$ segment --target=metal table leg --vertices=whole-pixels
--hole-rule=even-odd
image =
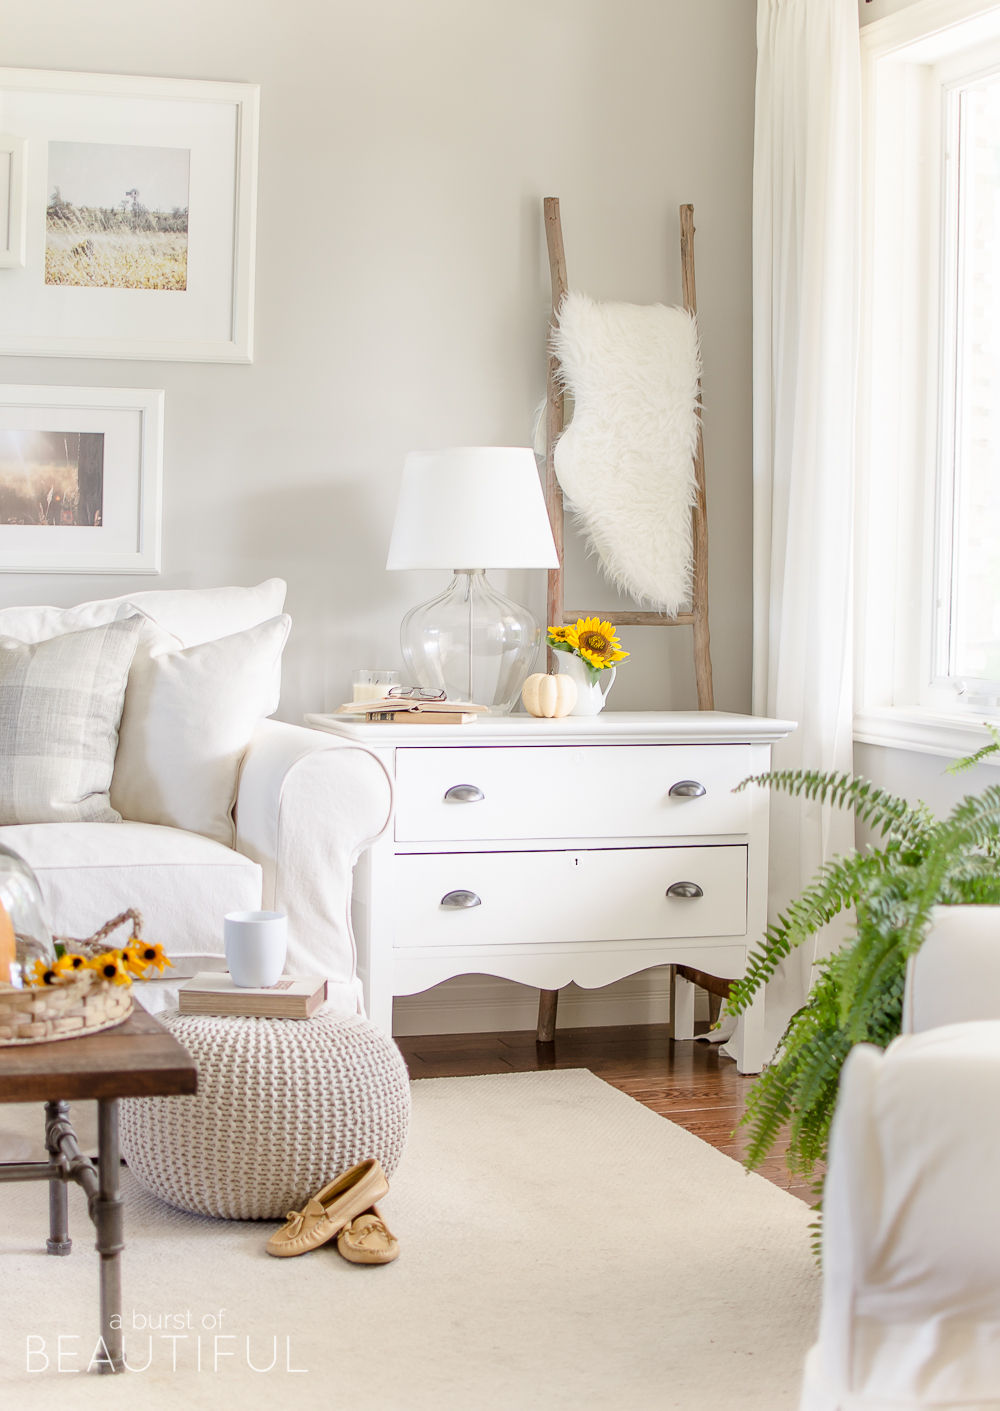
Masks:
[[[49,1183],[50,1235],[47,1245],[49,1253],[63,1255],[70,1253],[71,1243],[68,1233],[66,1182],[75,1181],[87,1195],[89,1214],[96,1228],[96,1248],[100,1257],[100,1303],[101,1333],[108,1360],[98,1359],[98,1371],[114,1374],[125,1370],[121,1321],[121,1279],[120,1256],[123,1246],[123,1202],[119,1188],[120,1162],[117,1099],[98,1100],[99,1170],[81,1151],[69,1117],[67,1101],[47,1101],[45,1142],[49,1155],[49,1162],[0,1163],[0,1183],[43,1179]]]
[[[46,1245],[48,1254],[67,1257],[71,1252],[72,1242],[68,1232],[68,1204],[66,1183],[61,1174],[49,1180],[49,1201],[50,1233]],[[52,1163],[56,1162],[61,1154],[57,1138],[63,1128],[56,1128],[54,1124],[68,1122],[69,1103],[62,1101],[50,1101],[45,1104],[46,1119],[45,1144]]]
[[[97,1231],[96,1247],[100,1256],[100,1285],[101,1333],[111,1363],[100,1363],[100,1371],[107,1373],[124,1371],[123,1337],[121,1313],[121,1270],[120,1255],[123,1248],[123,1203],[119,1187],[119,1168],[120,1162],[117,1099],[99,1099],[98,1106],[99,1153],[99,1188],[97,1196],[91,1203],[91,1211]]]

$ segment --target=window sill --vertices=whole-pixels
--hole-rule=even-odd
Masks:
[[[919,707],[870,707],[859,710],[854,717],[854,742],[906,750],[956,759],[971,754],[990,742],[992,736],[982,722],[983,717],[972,712],[950,714]],[[984,763],[1000,765],[1000,755]]]

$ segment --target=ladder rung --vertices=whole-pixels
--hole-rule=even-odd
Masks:
[[[579,618],[597,617],[615,626],[653,626],[666,627],[678,625],[692,625],[695,621],[695,614],[691,612],[683,612],[671,617],[656,612],[595,610],[590,612],[564,611],[563,618],[564,624],[574,624]]]

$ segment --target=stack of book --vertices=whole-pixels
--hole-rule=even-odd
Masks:
[[[272,986],[265,988],[237,987],[228,972],[199,972],[179,987],[179,1010],[183,1014],[234,1015],[253,1017],[308,1019],[327,999],[327,981],[316,977],[298,978],[283,976]]]
[[[464,725],[475,723],[480,713],[488,713],[489,707],[460,701],[416,699],[411,697],[387,697],[380,700],[348,703],[339,707],[336,713],[363,716],[366,722],[386,722],[398,724],[431,725],[435,724]]]

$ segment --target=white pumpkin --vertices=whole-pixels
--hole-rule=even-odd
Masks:
[[[569,715],[577,701],[577,686],[572,677],[564,674],[533,674],[527,678],[522,689],[522,698],[525,708],[530,715],[540,718],[560,718]]]

